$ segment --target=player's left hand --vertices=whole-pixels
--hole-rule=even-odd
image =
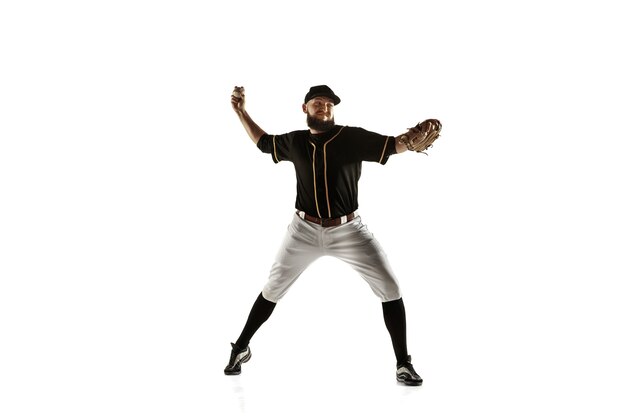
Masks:
[[[439,136],[441,129],[441,123],[436,119],[428,119],[419,123],[414,127],[409,129],[406,134],[401,136],[400,141],[402,143],[406,146],[408,150],[422,153],[426,150],[431,147],[434,142]]]

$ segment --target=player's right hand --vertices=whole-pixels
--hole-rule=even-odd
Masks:
[[[235,112],[240,113],[245,110],[245,90],[243,86],[235,86],[231,95],[231,103],[232,107]]]

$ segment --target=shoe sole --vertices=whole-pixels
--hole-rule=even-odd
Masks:
[[[421,386],[423,381],[410,381],[397,377],[397,381],[409,386]]]
[[[242,358],[240,364],[245,363],[249,361],[251,357],[251,350],[250,350],[247,355]],[[241,369],[237,371],[224,371],[225,375],[240,375],[241,373]]]

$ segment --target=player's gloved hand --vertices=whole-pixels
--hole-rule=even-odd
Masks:
[[[440,122],[436,119],[427,119],[408,130],[406,134],[402,135],[399,142],[402,143],[406,146],[408,150],[423,153],[429,148],[432,147],[433,142],[438,138],[442,127]]]
[[[231,104],[234,111],[238,113],[242,113],[245,109],[245,90],[243,86],[239,87],[240,86],[235,86],[231,95]]]

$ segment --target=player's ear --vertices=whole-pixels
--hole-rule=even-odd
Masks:
[[[302,103],[302,109],[304,113],[307,113],[307,107],[305,102],[303,105]]]

